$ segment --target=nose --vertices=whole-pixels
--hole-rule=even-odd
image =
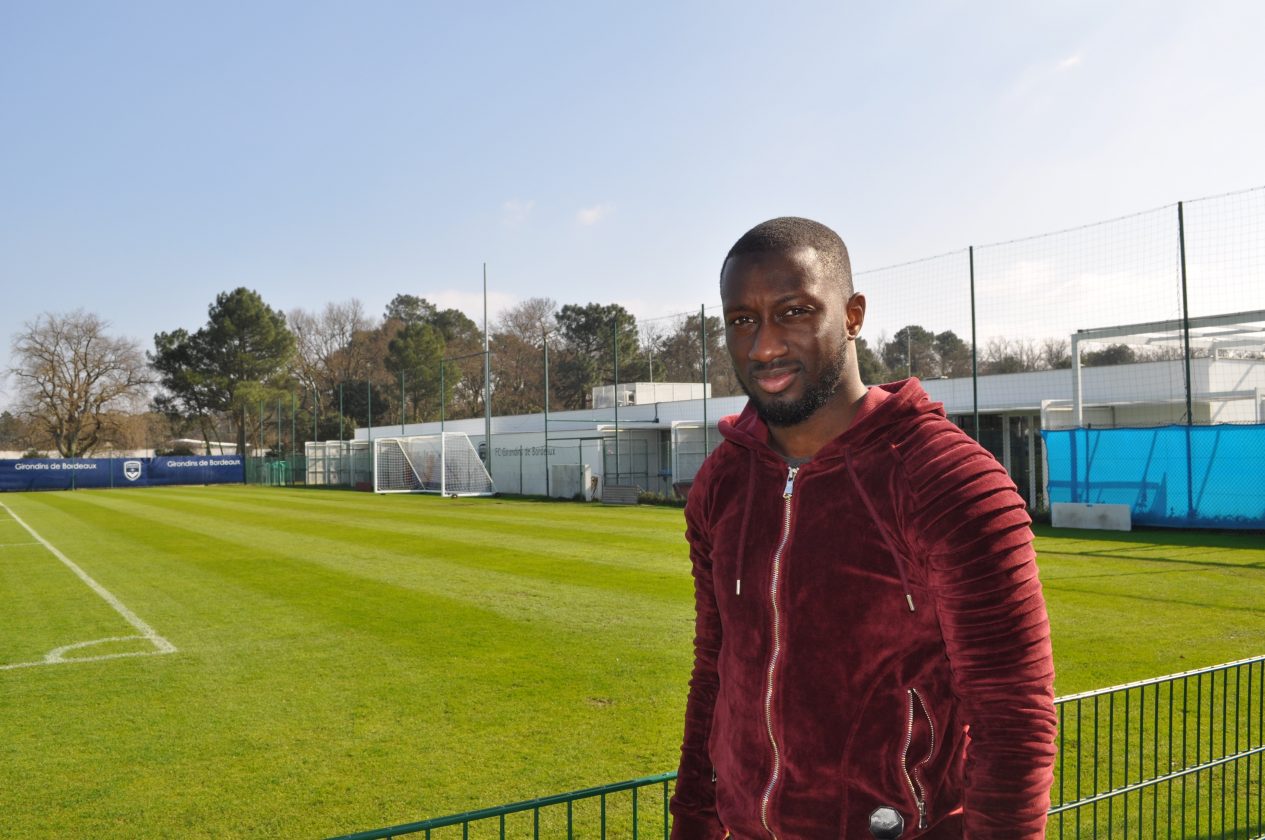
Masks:
[[[766,321],[756,329],[747,355],[750,360],[762,363],[768,363],[786,354],[788,348],[783,334],[776,322]]]

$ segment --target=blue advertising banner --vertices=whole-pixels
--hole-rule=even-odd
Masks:
[[[1043,430],[1048,462],[1049,499],[1054,502],[1112,503],[1130,505],[1134,523],[1163,526],[1250,529],[1265,529],[1265,425],[1225,425],[1207,426],[1170,426],[1146,428]]]
[[[192,484],[241,483],[244,479],[244,459],[235,455],[207,456],[163,456],[151,458],[20,459],[16,460],[0,460],[0,491],[51,490]]]

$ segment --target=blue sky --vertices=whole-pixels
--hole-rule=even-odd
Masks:
[[[715,304],[718,263],[732,241],[757,221],[784,213],[816,217],[842,232],[858,271],[1264,184],[1265,5],[1252,2],[907,2],[903,3],[573,2],[459,4],[431,2],[0,2],[0,362],[20,324],[45,311],[90,310],[150,348],[154,332],[201,325],[216,293],[245,284],[282,311],[357,297],[376,315],[396,293],[412,293],[478,315],[482,264],[487,261],[493,313],[525,297],[621,303],[643,318]],[[871,313],[886,303],[871,291]]]

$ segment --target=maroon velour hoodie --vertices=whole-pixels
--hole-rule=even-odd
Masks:
[[[870,388],[852,425],[796,470],[768,446],[768,429],[751,408],[720,422],[725,441],[702,466],[688,499],[686,518],[696,589],[695,653],[677,787],[671,803],[674,840],[868,838],[875,836],[981,840],[1043,839],[1054,757],[1053,671],[1048,622],[1024,503],[1000,463],[947,419],[915,379]]]

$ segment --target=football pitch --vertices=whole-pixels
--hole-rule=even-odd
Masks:
[[[323,837],[674,770],[691,655],[692,591],[680,509],[485,499],[460,499],[229,486],[0,495],[0,811],[4,836],[93,837]],[[1194,532],[1093,533],[1042,529],[1037,548],[1052,619],[1060,695],[1265,653],[1265,537]]]

